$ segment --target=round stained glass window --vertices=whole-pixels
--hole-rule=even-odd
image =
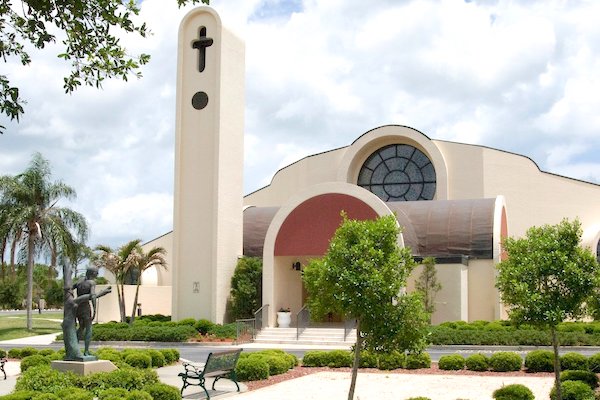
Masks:
[[[436,186],[436,174],[433,165],[427,156],[421,151],[413,146],[402,144],[394,144],[381,148],[369,156],[361,168],[358,178],[358,185],[372,192],[384,201],[405,201],[432,200],[435,194]]]

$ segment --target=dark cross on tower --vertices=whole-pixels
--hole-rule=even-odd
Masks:
[[[199,72],[203,72],[205,68],[206,58],[206,48],[211,46],[213,43],[213,39],[206,36],[206,27],[201,27],[199,31],[199,39],[192,43],[192,47],[199,50],[199,60],[198,64]]]

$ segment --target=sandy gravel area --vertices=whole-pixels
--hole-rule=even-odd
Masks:
[[[418,374],[388,373],[359,373],[355,396],[356,400],[403,400],[411,397],[424,396],[436,400],[455,400],[459,399],[480,400],[492,399],[493,391],[505,385],[516,383],[523,384],[532,390],[536,399],[542,399],[547,400],[553,383],[552,377],[548,376],[541,377],[531,376],[494,376]],[[346,400],[350,381],[350,374],[346,372],[336,372],[328,371],[307,375],[241,394],[236,397],[242,400],[273,400],[277,399],[292,400]]]

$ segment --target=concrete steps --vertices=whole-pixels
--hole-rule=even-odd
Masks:
[[[274,344],[294,344],[317,345],[350,345],[354,343],[356,338],[356,332],[353,328],[349,333],[344,341],[344,328],[306,328],[297,339],[297,332],[296,328],[263,328],[258,334],[253,343]]]

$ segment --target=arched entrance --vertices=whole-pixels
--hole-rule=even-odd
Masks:
[[[296,314],[302,307],[306,298],[301,277],[301,271],[297,269],[298,264],[305,265],[311,258],[320,257],[326,253],[331,238],[342,221],[340,213],[344,211],[349,218],[361,220],[374,219],[379,216],[392,214],[389,208],[377,196],[355,185],[337,182],[314,186],[308,191],[281,208],[274,218],[267,232],[263,254],[263,304],[269,304],[268,326],[275,326],[275,314],[281,308],[289,308],[292,313],[292,327],[296,322]],[[401,235],[399,241],[402,246]]]

